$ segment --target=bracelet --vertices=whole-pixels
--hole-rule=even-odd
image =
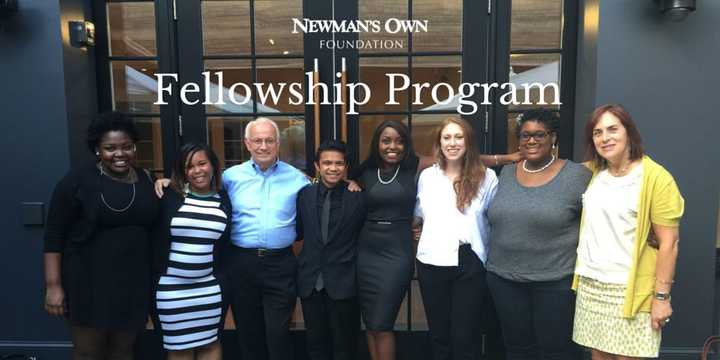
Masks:
[[[497,154],[495,154],[494,157],[495,162],[495,166],[499,166],[499,163]]]
[[[659,279],[656,279],[656,283],[657,282],[661,284],[668,285],[672,285],[675,281],[673,280],[667,281]]]

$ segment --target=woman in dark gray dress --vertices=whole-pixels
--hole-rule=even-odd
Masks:
[[[363,318],[367,331],[369,350],[372,360],[382,360],[393,359],[395,355],[394,337],[392,332],[399,308],[411,280],[413,269],[412,238],[411,226],[416,194],[416,176],[420,162],[413,150],[408,128],[398,121],[384,121],[375,131],[372,138],[369,157],[359,166],[357,179],[365,190],[368,207],[368,215],[358,241],[358,294]]]

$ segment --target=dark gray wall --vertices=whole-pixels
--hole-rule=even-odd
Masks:
[[[720,122],[717,115],[720,47],[720,1],[698,0],[698,10],[682,22],[670,22],[660,16],[653,1],[609,1],[585,0],[586,15],[581,28],[577,86],[579,98],[576,114],[576,157],[581,158],[583,126],[594,106],[609,103],[621,103],[627,108],[639,126],[648,154],[668,169],[675,177],[686,200],[686,210],[681,226],[680,254],[673,294],[674,317],[664,333],[663,346],[666,354],[691,352],[702,346],[703,340],[717,330],[713,324],[714,308],[715,247],[718,215],[718,197],[720,182],[720,151],[716,137],[720,132]]]
[[[42,227],[22,225],[20,203],[28,201],[47,203],[54,185],[70,166],[71,161],[86,158],[81,147],[82,129],[96,109],[95,75],[92,52],[68,47],[67,21],[89,18],[89,0],[20,0],[18,14],[0,24],[0,120],[4,127],[0,135],[0,151],[5,154],[5,169],[1,184],[4,194],[0,207],[0,228],[4,229],[0,242],[0,283],[3,289],[0,298],[0,355],[11,351],[14,346],[32,347],[47,345],[54,346],[54,341],[68,341],[67,330],[61,320],[51,318],[43,311]],[[36,348],[30,353],[41,354]]]

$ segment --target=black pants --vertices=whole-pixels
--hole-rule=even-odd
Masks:
[[[230,246],[229,254],[225,261],[228,265],[225,273],[230,292],[229,299],[239,338],[242,360],[291,360],[294,356],[294,349],[289,330],[289,322],[296,303],[296,282],[297,260],[289,248],[285,251],[260,257],[234,246]]]
[[[334,300],[330,298],[325,290],[318,291],[314,290],[309,296],[301,299],[303,313],[306,329],[306,340],[309,359],[314,360],[350,360],[355,359],[357,351],[357,340],[360,326],[359,317],[359,310],[357,299],[353,297],[348,299]]]
[[[425,308],[432,343],[434,360],[465,359],[475,359],[475,345],[480,339],[479,332],[483,297],[486,293],[485,274],[485,268],[481,261],[468,245],[460,246],[458,266],[434,266],[418,262],[418,276],[422,298]]]
[[[534,359],[578,359],[580,354],[577,347],[572,340],[572,335],[575,297],[571,289],[572,275],[556,281],[536,282],[515,282],[500,277],[488,271],[487,282],[496,307],[502,330],[508,360]]]

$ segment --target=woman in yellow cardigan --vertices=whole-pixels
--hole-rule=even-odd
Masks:
[[[670,292],[673,281],[678,250],[679,223],[684,207],[684,201],[671,174],[661,166],[644,154],[640,134],[629,114],[620,106],[611,104],[596,108],[585,128],[589,166],[593,172],[593,177],[583,197],[583,205],[575,280],[573,287],[578,292],[573,335],[574,342],[592,349],[592,360],[658,357],[661,337],[661,329],[669,323],[672,313]]]

